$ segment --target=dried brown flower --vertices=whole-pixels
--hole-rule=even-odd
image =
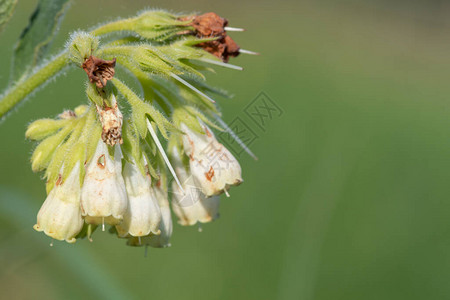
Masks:
[[[224,27],[227,26],[228,22],[226,19],[222,18],[213,12],[209,12],[202,15],[195,16],[190,26],[193,26],[196,30],[197,35],[204,36],[221,36],[226,34]]]
[[[199,47],[223,60],[224,62],[228,62],[229,58],[238,56],[240,48],[227,34],[225,28],[228,24],[227,20],[218,16],[216,13],[210,12],[202,15],[186,17],[182,20],[186,21],[192,18],[192,22],[188,25],[195,28],[195,32],[193,34],[199,37],[216,37],[219,39],[212,41],[204,42],[196,45]]]
[[[112,79],[115,73],[115,69],[116,59],[111,60],[109,61],[98,58],[91,55],[86,59],[82,65],[82,67],[86,72],[91,83],[95,83],[98,88],[102,88],[106,86],[107,81]]]
[[[122,124],[123,118],[121,113],[115,100],[111,107],[105,104],[101,107],[97,106],[97,110],[102,127],[102,133],[101,137],[104,142],[108,145],[113,146],[117,143],[123,144],[122,134],[121,136],[122,130]]]
[[[236,44],[232,38],[227,35],[217,40],[205,42],[196,45],[199,47],[223,60],[224,62],[228,62],[230,57],[235,57],[239,55],[240,47]]]

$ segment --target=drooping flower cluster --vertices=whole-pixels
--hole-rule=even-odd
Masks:
[[[103,231],[107,225],[111,226],[109,231],[126,240],[129,246],[169,247],[173,228],[170,206],[182,226],[213,221],[219,216],[220,195],[224,193],[229,197],[229,189],[242,183],[241,168],[235,157],[216,138],[211,128],[228,131],[235,136],[221,119],[212,94],[227,95],[206,85],[202,71],[208,71],[207,63],[239,69],[226,63],[229,57],[239,55],[239,47],[233,55],[226,53],[227,45],[223,45],[221,54],[210,49],[211,42],[222,43],[227,39],[227,27],[227,21],[212,13],[199,16],[178,16],[160,11],[146,11],[133,18],[121,20],[101,26],[90,33],[76,31],[67,44],[67,59],[85,71],[87,76],[86,93],[90,103],[62,113],[55,119],[41,119],[30,124],[25,136],[39,142],[31,158],[33,171],[45,171],[48,195],[38,214],[36,228],[54,239],[73,243],[78,238],[92,238],[93,233],[100,225]],[[123,81],[118,79],[124,70],[134,76],[142,91],[138,95]],[[107,35],[101,45],[98,36]],[[204,32],[210,32],[206,38]]]

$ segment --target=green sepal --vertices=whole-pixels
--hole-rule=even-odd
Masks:
[[[81,139],[86,141],[85,144],[86,148],[86,152],[85,163],[86,164],[90,161],[94,154],[98,144],[101,138],[102,129],[101,125],[97,119],[96,120],[96,115],[94,107],[91,107],[83,134]],[[79,172],[84,175],[84,167],[82,172]]]
[[[142,100],[127,86],[119,80],[117,78],[113,78],[112,81],[119,91],[129,103],[132,109],[132,115],[131,113],[132,120],[136,127],[142,139],[147,135],[147,115],[156,123],[159,130],[164,137],[168,140],[167,130],[174,131],[176,129],[172,123],[168,120],[156,109],[150,104]]]
[[[86,92],[86,94],[89,100],[93,103],[99,106],[103,106],[104,99],[99,93],[94,83],[87,83]]]
[[[147,162],[146,167],[146,169],[150,175],[152,177],[156,180],[159,180],[159,176],[152,164],[152,161],[149,156],[148,153],[144,152],[143,153],[143,154]]]
[[[84,148],[82,143],[77,144],[78,149],[73,154],[75,144],[78,140],[80,136],[86,120],[85,118],[79,120],[75,128],[71,133],[69,138],[62,144],[57,147],[52,156],[47,168],[45,175],[47,179],[47,183],[46,188],[48,193],[52,190],[54,186],[56,181],[60,175],[63,182],[69,175],[71,171],[75,165],[77,161],[80,161],[80,170],[84,164],[80,160],[81,152],[85,153]],[[63,169],[61,173],[62,167]]]
[[[142,150],[140,146],[139,138],[136,127],[130,122],[126,122],[123,126],[122,134],[123,136],[123,142],[122,146],[123,152],[124,157],[129,163],[136,164],[142,175],[146,175],[145,166],[142,153]]]
[[[92,235],[98,227],[98,225],[84,223],[83,226],[82,230],[80,232],[76,237],[76,239],[81,239],[88,238],[91,242],[92,240]]]
[[[219,131],[223,132],[226,130],[224,129],[213,122],[197,109],[191,106],[186,106],[185,109],[190,113],[195,116],[197,117],[207,125],[214,128]]]
[[[176,73],[177,72],[174,66],[176,62],[170,59],[164,54],[156,48],[150,45],[141,45],[135,47],[135,49],[132,53],[133,57],[132,57],[142,71],[152,73],[157,73],[162,74],[168,76],[172,73]]]
[[[191,129],[199,133],[203,134],[205,133],[202,127],[198,121],[195,115],[194,115],[187,110],[185,106],[180,106],[175,109],[172,116],[173,121],[179,128],[181,123],[183,123]]]

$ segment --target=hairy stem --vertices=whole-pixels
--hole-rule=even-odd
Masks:
[[[46,64],[41,67],[31,75],[16,83],[8,89],[5,92],[0,100],[0,119],[2,118],[21,101],[24,99],[37,88],[54,76],[70,63],[67,55],[67,51],[64,51]],[[90,32],[98,36],[116,31],[131,30],[130,25],[133,19],[126,19],[105,24]]]
[[[107,34],[112,32],[132,30],[134,25],[135,19],[133,18],[129,18],[131,19],[127,19],[115,21],[101,26],[91,31],[91,33],[97,36]]]
[[[16,83],[16,84],[6,91],[3,97],[0,101],[0,118],[2,117],[29,94],[35,90],[38,87],[43,84],[63,69],[68,63],[67,53],[63,52],[47,64],[43,66],[31,75],[25,79]]]

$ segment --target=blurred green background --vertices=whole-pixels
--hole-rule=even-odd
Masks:
[[[9,299],[361,299],[450,299],[450,88],[448,81],[450,66],[450,4],[445,1],[310,1],[306,0],[286,1],[249,0],[245,1],[168,0],[162,1],[76,0],[67,15],[53,48],[58,51],[72,29],[84,29],[119,16],[128,16],[143,8],[155,7],[184,12],[215,12],[229,19],[230,26],[243,27],[248,31],[231,35],[243,48],[261,52],[259,57],[242,55],[231,62],[246,68],[243,72],[221,69],[208,80],[214,85],[223,87],[236,95],[232,100],[220,99],[226,122],[241,117],[259,137],[250,147],[260,159],[256,162],[243,153],[240,157],[245,183],[231,190],[232,198],[222,200],[221,219],[203,226],[203,232],[175,225],[171,249],[150,249],[146,258],[143,249],[124,246],[125,242],[106,233],[96,232],[93,244],[81,239],[74,245],[56,242],[49,248],[50,238],[32,229],[38,209],[45,198],[45,187],[38,174],[31,173],[29,158],[33,145],[24,139],[25,126],[32,120],[58,114],[63,108],[72,108],[85,101],[83,72],[75,68],[36,94],[0,125],[0,298]],[[0,88],[8,83],[12,47],[38,1],[19,1],[14,17],[0,37]],[[262,90],[285,112],[267,123],[263,131],[246,116],[244,109]]]

